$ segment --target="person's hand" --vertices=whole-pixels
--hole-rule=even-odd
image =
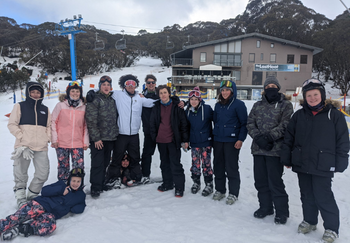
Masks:
[[[54,143],[53,144],[52,142],[51,147],[56,149],[57,147],[58,149],[58,142]]]
[[[71,187],[67,186],[64,191],[63,194],[64,196],[68,194],[70,190],[70,188]]]
[[[235,143],[234,147],[237,149],[240,149],[242,146],[243,142],[239,140]]]
[[[87,144],[86,146],[85,144],[83,147],[84,150],[87,150],[88,148]]]
[[[254,138],[254,142],[260,147],[258,148],[268,151],[272,150],[273,146],[273,143],[268,140],[267,136],[263,135],[258,135]]]
[[[184,109],[185,104],[184,101],[181,100],[178,105],[179,108]]]
[[[139,96],[142,98],[146,97],[142,94],[140,93],[139,93]]]
[[[95,148],[98,148],[96,149],[101,150],[103,148],[103,144],[102,140],[98,140],[100,141],[95,142]]]
[[[290,166],[284,166],[289,169],[292,167]]]

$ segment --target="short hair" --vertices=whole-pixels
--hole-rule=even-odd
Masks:
[[[157,95],[159,96],[159,91],[162,89],[167,89],[168,92],[171,96],[171,91],[169,86],[165,85],[159,85],[157,89],[156,90]]]
[[[148,74],[147,76],[146,74],[145,81],[146,83],[148,79],[154,79],[152,80],[157,81],[156,77],[154,75],[150,74]]]

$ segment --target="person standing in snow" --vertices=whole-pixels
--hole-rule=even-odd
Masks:
[[[290,121],[286,130],[281,152],[281,163],[287,166],[292,166],[292,170],[297,173],[299,182],[303,214],[303,220],[298,227],[298,233],[305,234],[315,230],[318,222],[318,217],[319,211],[324,222],[325,231],[323,235],[322,240],[329,243],[338,238],[340,221],[339,216],[339,210],[331,188],[334,172],[342,172],[348,167],[349,137],[348,128],[343,114],[333,106],[334,102],[326,100],[326,94],[324,86],[321,81],[314,79],[308,79],[302,85],[302,91],[304,100],[301,109],[295,112]]]
[[[226,176],[228,179],[228,185],[229,193],[225,204],[232,205],[238,198],[240,187],[240,178],[238,162],[239,160],[239,153],[243,143],[247,135],[247,130],[246,126],[247,122],[247,109],[244,103],[240,100],[236,99],[237,93],[237,89],[235,83],[230,80],[223,80],[220,85],[220,93],[214,109],[214,114],[213,118],[214,126],[213,132],[214,138],[213,149],[214,147],[214,159],[213,163],[215,180],[215,189],[216,191],[213,196],[213,199],[218,201],[226,197]]]
[[[94,96],[93,100],[87,104],[85,117],[89,133],[90,139],[91,163],[90,177],[91,189],[91,196],[95,198],[99,197],[104,188],[106,170],[110,162],[112,151],[119,132],[117,123],[118,113],[115,101],[112,97],[113,92],[112,89],[112,79],[106,75],[100,78],[98,86],[99,90]]]
[[[188,126],[184,110],[177,105],[180,103],[178,97],[170,97],[171,95],[170,87],[163,85],[159,85],[157,91],[157,93],[161,100],[156,101],[150,119],[150,133],[153,140],[157,142],[161,162],[160,166],[163,180],[163,183],[158,187],[158,191],[164,192],[173,189],[175,184],[175,197],[183,197],[185,186],[185,176],[183,167],[181,163],[181,144],[183,143],[184,149],[188,148],[188,143],[189,139],[188,134]]]
[[[89,142],[89,137],[85,120],[85,108],[84,99],[82,93],[82,86],[76,81],[74,81],[69,83],[66,89],[66,94],[61,94],[59,97],[60,102],[55,107],[52,113],[51,126],[51,147],[55,148],[56,150],[58,162],[58,179],[66,181],[68,179],[70,168],[70,155],[72,160],[72,168],[79,168],[84,169],[84,150],[87,150]]]
[[[14,147],[15,149],[11,157],[14,161],[13,171],[15,184],[14,189],[17,201],[17,205],[19,209],[25,203],[38,195],[43,185],[48,178],[50,167],[48,155],[48,144],[51,138],[51,115],[48,107],[42,104],[44,97],[44,90],[41,84],[36,82],[28,82],[26,86],[26,100],[22,102],[15,104],[13,109],[9,118],[8,127],[9,130],[16,138]],[[35,169],[34,177],[29,186],[27,196],[26,193],[28,178],[28,169],[32,159]]]
[[[264,93],[261,100],[255,103],[249,114],[247,124],[248,134],[252,137],[253,141],[251,146],[251,150],[254,158],[254,173],[255,187],[258,192],[259,209],[254,212],[254,217],[261,218],[274,214],[274,207],[276,211],[274,222],[277,224],[285,224],[289,215],[288,196],[286,192],[282,177],[283,171],[283,166],[280,162],[280,153],[285,130],[293,113],[293,107],[284,94],[278,92],[281,87],[278,81],[275,77],[268,77],[264,84]]]
[[[212,129],[213,111],[210,105],[206,105],[204,101],[201,97],[201,92],[199,87],[195,87],[192,91],[190,91],[188,96],[189,100],[189,105],[186,111],[187,119],[189,124],[190,130],[190,139],[189,137],[191,148],[192,164],[191,169],[193,184],[191,190],[192,193],[195,194],[200,190],[201,186],[200,178],[201,174],[201,163],[204,179],[206,186],[202,192],[202,196],[206,196],[210,195],[213,191],[213,172],[211,164],[212,136]]]
[[[56,228],[56,220],[64,216],[70,212],[77,214],[83,213],[86,205],[85,200],[86,196],[83,190],[84,185],[83,180],[85,174],[83,169],[79,168],[75,168],[70,172],[66,182],[60,180],[55,183],[43,187],[41,191],[41,196],[36,197],[23,205],[13,214],[8,216],[4,219],[0,219],[0,239],[4,241],[6,240],[10,240],[19,235],[26,237],[33,235],[43,236],[48,235],[54,232]]]

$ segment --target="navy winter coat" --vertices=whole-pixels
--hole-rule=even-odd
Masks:
[[[194,112],[189,109],[186,112],[187,119],[189,123],[190,127],[190,143],[191,147],[198,148],[206,147],[208,146],[212,146],[212,126],[213,114],[213,110],[210,105],[206,105],[204,101],[202,100],[199,105],[197,112]]]
[[[85,194],[82,186],[76,191],[72,190],[68,192],[65,196],[63,194],[67,186],[64,181],[60,180],[55,183],[46,186],[42,188],[41,195],[33,199],[43,206],[46,212],[51,213],[58,219],[64,216],[70,212],[77,214],[82,213],[84,210],[86,205],[85,202],[86,195]]]
[[[213,122],[214,120],[214,128],[213,133],[214,137],[214,141],[223,142],[235,142],[239,140],[243,142],[246,138],[247,134],[247,109],[244,103],[240,100],[236,99],[237,93],[236,85],[233,82],[233,95],[228,103],[224,105],[219,102],[215,105]]]

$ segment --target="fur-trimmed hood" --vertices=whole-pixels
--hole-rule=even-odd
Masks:
[[[326,105],[330,104],[334,106],[335,108],[339,109],[341,106],[341,101],[338,100],[326,99],[325,102]],[[300,99],[299,102],[300,106],[303,106],[304,104],[304,99]]]
[[[66,99],[66,94],[62,94],[64,93],[60,94],[58,98],[60,102],[64,102]],[[86,102],[86,97],[83,97],[83,103],[86,104],[87,100]]]

